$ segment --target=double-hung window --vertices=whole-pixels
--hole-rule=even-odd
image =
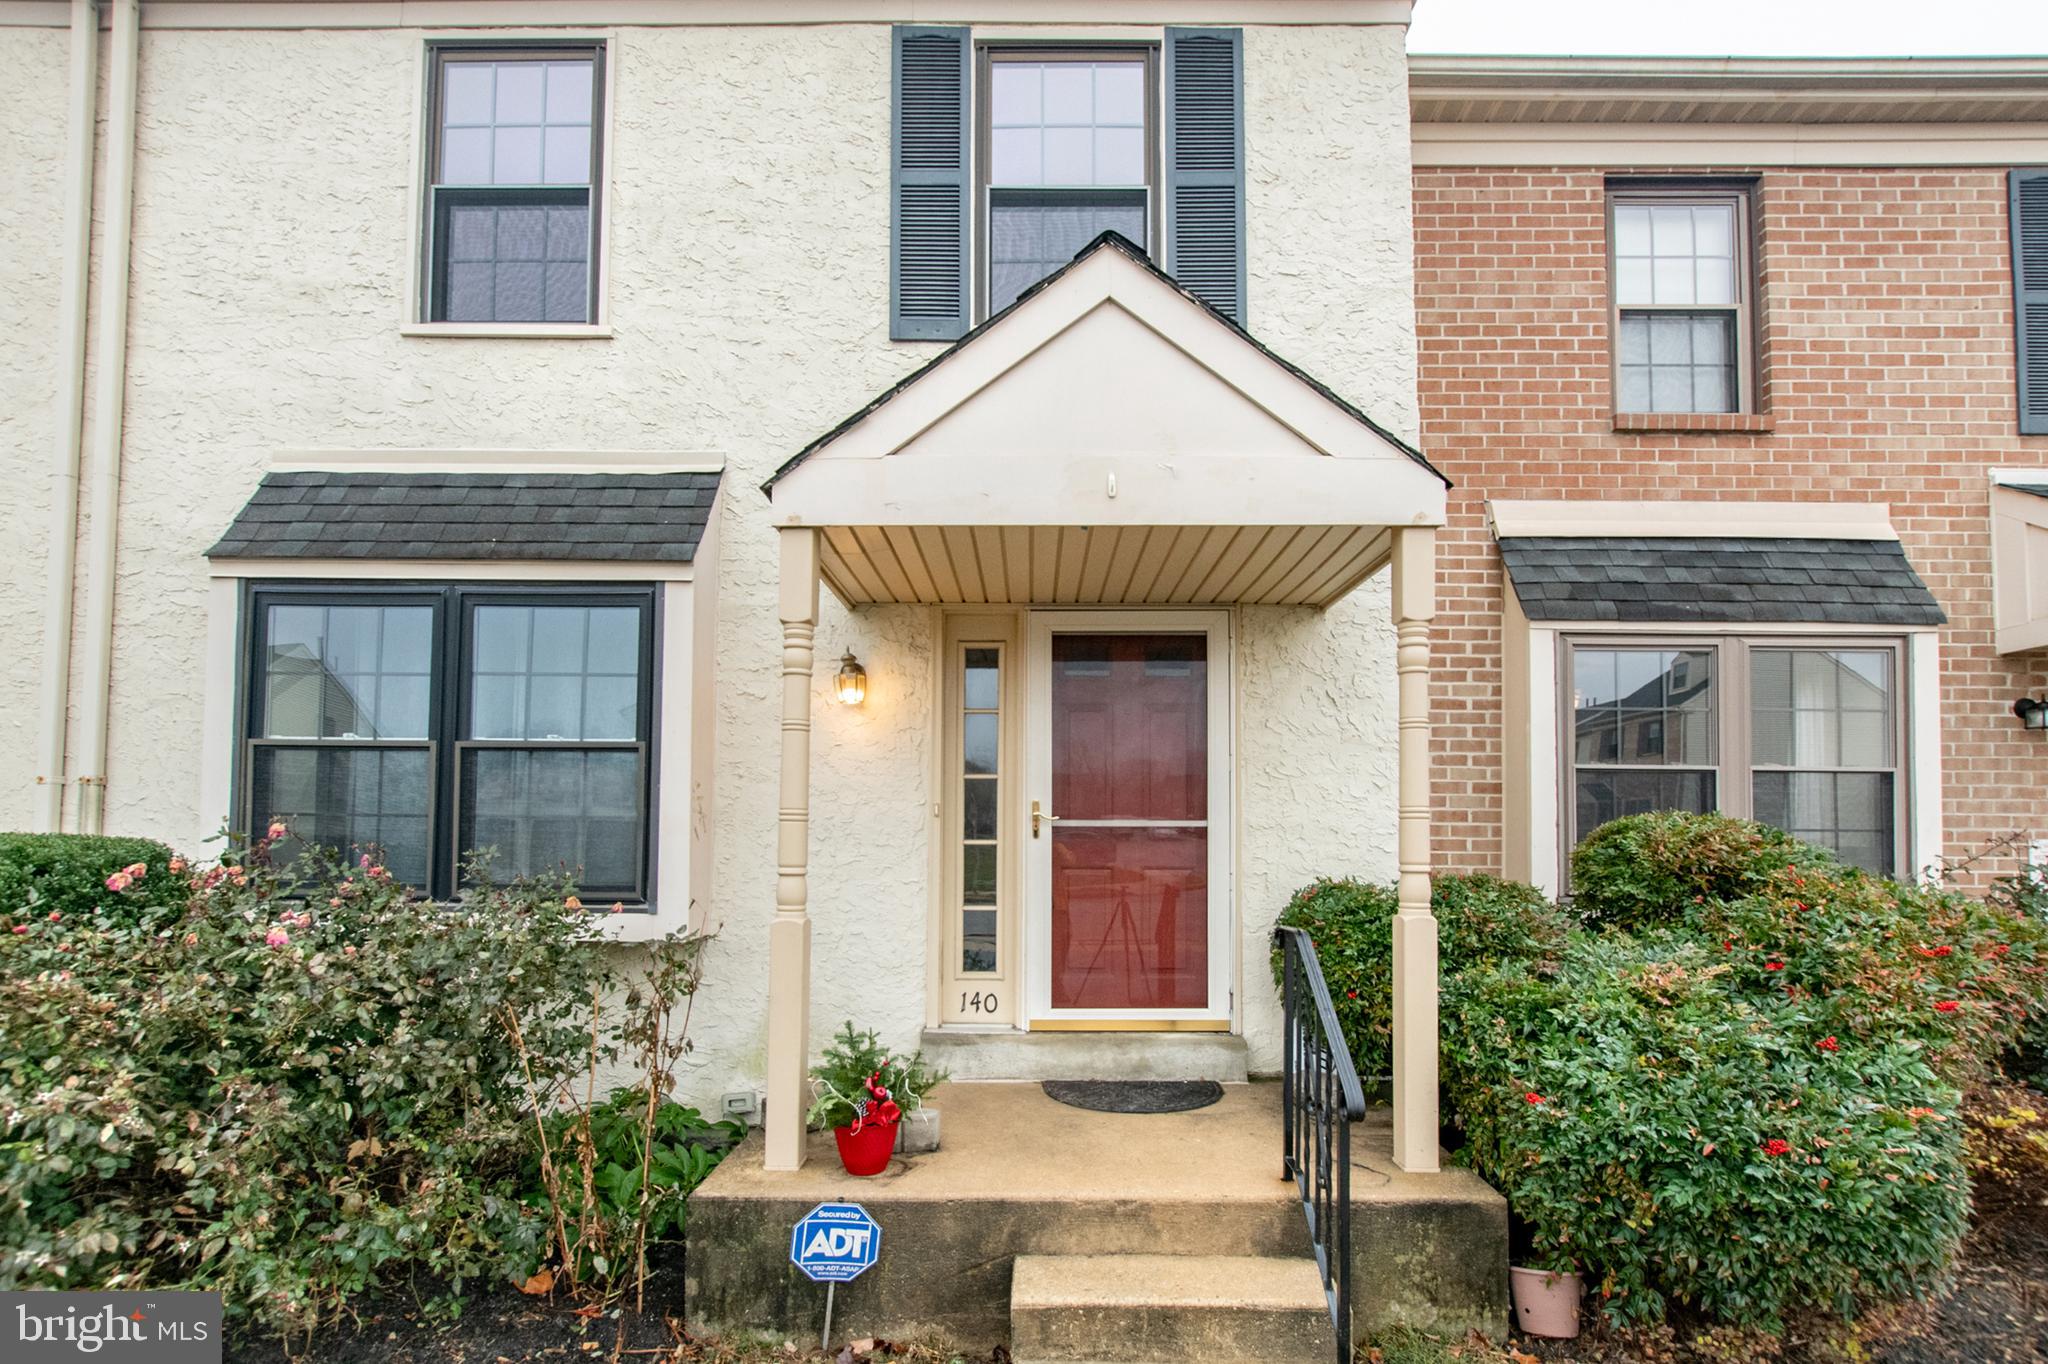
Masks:
[[[566,590],[481,586],[374,589],[276,585],[252,590],[243,815],[250,828],[281,818],[299,839],[352,856],[374,849],[395,877],[431,895],[446,896],[463,883],[468,855],[488,848],[493,879],[567,869],[588,899],[645,903],[647,893],[654,603],[647,588]]]
[[[594,45],[560,48],[503,45],[479,48],[435,46],[431,51],[423,314],[429,322],[586,324],[597,321],[598,201],[603,49]]]
[[[1158,102],[1151,49],[1090,49],[1051,51],[983,48],[980,157],[984,180],[984,316],[1000,311],[1031,286],[1067,262],[1098,234],[1112,229],[1146,251],[1153,251],[1157,170],[1153,110]]]
[[[1613,818],[1654,811],[1720,811],[1775,825],[1875,873],[1897,873],[1904,828],[1901,647],[1896,640],[1826,640],[1757,636],[1674,641],[1583,639],[1572,643],[1567,656],[1571,759],[1564,805],[1569,814],[1568,842],[1575,842]]]
[[[1615,411],[1622,413],[1734,413],[1755,410],[1752,349],[1751,267],[1748,246],[1748,194],[1736,189],[1693,190],[1616,188],[1609,193],[1609,234],[1613,314]]]

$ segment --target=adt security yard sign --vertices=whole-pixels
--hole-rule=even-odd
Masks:
[[[882,1229],[861,1206],[848,1203],[828,1203],[819,1205],[797,1223],[793,1231],[790,1254],[793,1263],[814,1281],[833,1283],[851,1281],[873,1265],[878,1257]]]

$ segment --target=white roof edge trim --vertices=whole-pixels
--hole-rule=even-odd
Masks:
[[[541,559],[497,560],[470,559],[238,558],[205,556],[210,579],[421,580],[507,581],[543,583],[566,582],[655,582],[688,584],[696,578],[696,567],[710,560],[702,553],[692,561],[658,560],[599,560]]]
[[[378,449],[348,448],[278,449],[266,464],[269,472],[325,472],[415,474],[438,473],[658,474],[722,474],[726,467],[724,459],[713,453],[676,451],[462,449],[456,448]]]
[[[1888,503],[1709,500],[1677,501],[1571,501],[1489,500],[1488,517],[1495,538],[1745,538],[1897,541],[1898,537],[1890,522]]]
[[[1997,468],[1989,471],[1989,480],[1993,485],[2000,486],[2015,484],[2033,484],[2048,485],[2048,468],[2030,469],[2026,468]]]
[[[2048,56],[1797,57],[1599,56],[1411,53],[1409,60],[1411,84],[1453,94],[1461,81],[1482,77],[1567,82],[1616,79],[1693,80],[1723,83],[1770,81],[1892,81],[1919,85],[1962,80],[2048,80]]]

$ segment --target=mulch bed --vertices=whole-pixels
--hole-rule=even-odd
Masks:
[[[464,1295],[454,1320],[431,1306],[440,1295],[437,1286],[423,1286],[418,1296],[376,1295],[356,1306],[354,1319],[316,1333],[312,1339],[230,1339],[224,1364],[535,1364],[594,1359],[619,1364],[669,1364],[679,1336],[665,1313],[680,1310],[683,1290],[683,1248],[679,1243],[650,1246],[645,1312],[634,1313],[630,1293],[621,1305],[593,1310],[562,1295],[529,1297],[507,1282]]]

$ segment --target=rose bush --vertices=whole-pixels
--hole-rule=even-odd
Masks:
[[[0,1286],[120,1289],[178,1285],[222,1290],[231,1313],[306,1328],[389,1270],[459,1284],[481,1274],[530,1274],[549,1253],[551,1219],[523,1201],[537,1098],[562,1090],[592,1062],[594,1001],[614,991],[609,954],[593,947],[591,923],[562,879],[470,888],[451,904],[421,902],[367,855],[345,863],[316,855],[282,876],[263,840],[208,867],[171,870],[168,850],[137,851],[143,872],[106,871],[91,908],[52,912],[36,883],[0,903]],[[106,862],[89,848],[59,867]],[[74,894],[80,878],[64,870],[56,888]]]

